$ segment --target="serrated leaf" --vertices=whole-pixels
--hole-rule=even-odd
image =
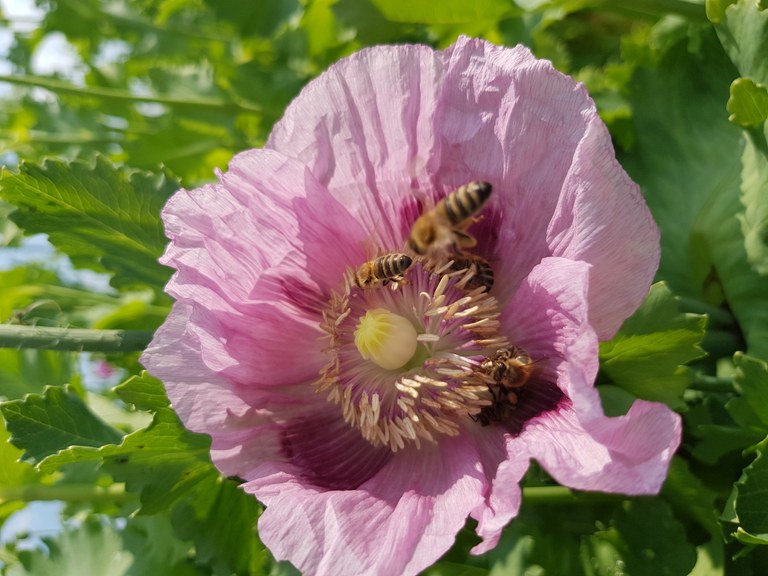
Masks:
[[[23,458],[39,462],[48,456],[72,446],[88,446],[95,447],[119,442],[121,437],[119,432],[95,416],[78,396],[61,387],[47,387],[42,395],[30,394],[22,400],[11,401],[0,405],[0,409],[7,423],[13,444],[25,451]]]
[[[638,310],[627,320],[612,340],[600,344],[601,368],[615,384],[638,398],[665,403],[675,408],[682,405],[682,393],[690,382],[689,372],[680,366],[705,355],[699,345],[705,333],[706,317],[698,314],[680,313],[678,302],[664,283],[657,283],[651,287],[649,294]]]
[[[150,426],[125,436],[120,444],[105,445],[98,448],[74,446],[48,457],[40,463],[39,468],[45,472],[52,472],[67,464],[89,461],[103,461],[104,468],[119,482],[125,482],[128,491],[141,493],[142,513],[151,514],[167,509],[179,498],[185,495],[199,482],[208,477],[219,476],[209,459],[210,437],[192,433],[183,428],[175,413],[168,409],[157,410]]]
[[[768,118],[768,89],[763,85],[757,84],[748,78],[739,78],[732,83],[730,89],[730,96],[726,106],[727,110],[730,114],[729,120],[743,128],[751,128],[761,126]]]
[[[736,493],[734,503],[735,512],[739,522],[739,528],[750,535],[754,539],[761,539],[763,544],[768,544],[768,499],[764,496],[768,490],[768,458],[765,454],[765,449],[768,444],[768,441],[763,441],[756,449],[757,456],[749,466],[745,468],[741,478],[735,484]]]
[[[152,411],[156,411],[163,408],[167,408],[170,404],[164,389],[162,382],[143,371],[140,375],[134,375],[124,382],[114,388],[114,391],[121,400],[128,404],[133,404],[138,410]]]
[[[622,508],[616,511],[609,530],[597,533],[594,537],[610,543],[618,552],[627,573],[636,576],[687,576],[696,562],[696,548],[687,540],[684,526],[674,518],[668,505],[658,498],[644,498],[626,502]],[[614,574],[614,572],[602,570],[600,574]],[[615,558],[607,557],[611,562],[615,562]]]
[[[111,474],[116,481],[125,483],[127,491],[140,493],[142,516],[171,510],[174,527],[180,538],[194,540],[199,561],[212,564],[227,573],[257,573],[267,558],[263,547],[256,535],[255,528],[259,507],[255,498],[242,492],[233,482],[222,478],[211,462],[209,456],[210,440],[208,436],[192,433],[184,429],[174,412],[166,408],[158,409],[150,426],[125,437],[121,445],[96,448],[74,447],[47,458],[40,465],[41,470],[51,472],[67,464],[88,461],[103,461],[103,468]]]
[[[19,556],[23,563],[9,568],[7,574],[16,575],[32,574],[39,576],[142,576],[158,574],[178,576],[202,576],[202,572],[189,561],[189,546],[173,538],[169,519],[165,516],[130,518],[122,530],[118,530],[115,525],[91,516],[78,526],[69,526],[56,536],[43,538],[49,552],[40,549],[20,552]]]
[[[160,292],[171,274],[156,261],[166,244],[159,212],[167,199],[179,186],[165,174],[158,175],[114,166],[101,156],[92,164],[47,159],[41,164],[22,163],[18,173],[3,172],[0,182],[0,192],[3,198],[17,207],[11,218],[29,233],[46,233],[56,248],[67,254],[76,266],[108,272],[112,275],[111,284],[118,289],[146,285]]]
[[[768,363],[737,352],[733,359],[736,370],[734,376],[734,385],[739,395],[728,402],[726,408],[733,418],[743,429],[761,437],[768,434]]]
[[[10,400],[18,399],[29,393],[40,393],[46,385],[63,385],[71,381],[73,363],[72,354],[53,350],[28,349],[0,349],[0,396]]]
[[[249,574],[263,573],[263,569],[268,557],[265,548],[258,538],[256,530],[256,524],[260,510],[259,504],[254,497],[245,493],[231,481],[220,477],[210,476],[197,487],[194,497],[188,498],[175,507],[172,514],[172,521],[179,537],[194,540],[198,560],[213,565],[215,570],[226,573]]]
[[[639,67],[633,80],[631,96],[636,130],[636,143],[632,155],[624,158],[624,165],[644,189],[648,204],[661,229],[662,257],[658,275],[665,280],[676,294],[702,301],[713,306],[728,306],[738,321],[750,354],[768,358],[768,308],[765,304],[765,279],[753,270],[748,261],[737,216],[742,210],[739,186],[741,171],[741,130],[728,122],[723,106],[735,70],[711,34],[703,34],[697,54],[689,52],[686,43],[680,42],[668,51],[657,68]],[[707,74],[699,73],[706,66]]]

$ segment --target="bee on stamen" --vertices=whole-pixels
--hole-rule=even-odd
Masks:
[[[364,289],[369,288],[380,283],[397,282],[404,282],[403,274],[409,269],[413,261],[411,257],[402,253],[391,253],[366,262],[357,268],[354,274],[354,282],[357,287]]]
[[[505,420],[518,403],[520,392],[538,371],[540,360],[533,361],[529,353],[519,345],[498,350],[493,354],[482,361],[479,369],[480,373],[486,375],[491,381],[488,386],[492,396],[492,405],[483,408],[477,415],[472,416],[473,420],[478,421],[484,426]]]
[[[463,283],[463,289],[472,290],[482,286],[489,293],[494,283],[494,272],[488,261],[479,256],[467,253],[456,257],[450,267],[451,271],[470,273],[469,279]]]

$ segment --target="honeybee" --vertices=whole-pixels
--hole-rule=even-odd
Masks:
[[[403,280],[403,275],[409,268],[413,261],[408,255],[400,253],[390,253],[367,262],[358,267],[354,274],[354,279],[355,285],[363,289],[372,287],[380,282],[385,283],[391,281],[399,282]]]
[[[471,254],[464,254],[455,258],[451,266],[451,270],[458,271],[464,271],[472,269],[472,275],[468,282],[465,284],[465,288],[471,290],[479,287],[483,285],[488,293],[494,284],[494,273],[489,263],[483,258],[479,256]]]
[[[489,387],[492,395],[492,404],[482,409],[473,419],[485,426],[493,422],[499,422],[505,419],[518,403],[518,395],[523,387],[528,383],[538,370],[538,361],[533,361],[526,350],[518,346],[501,349],[485,359],[480,366],[480,371],[490,377],[493,382]]]
[[[476,220],[472,217],[483,208],[491,193],[492,187],[490,183],[481,181],[473,181],[459,188],[444,198],[432,209],[422,214],[412,226],[406,246],[414,253],[420,256],[442,252],[452,249],[462,250],[473,247],[476,243],[476,239],[465,230]]]

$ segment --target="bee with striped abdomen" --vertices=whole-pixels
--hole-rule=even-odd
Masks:
[[[526,350],[518,345],[498,350],[492,355],[485,358],[480,365],[480,372],[489,377],[492,382],[488,385],[492,396],[492,404],[482,409],[473,419],[480,422],[484,426],[505,420],[518,403],[518,394],[538,371],[539,360],[534,361]]]
[[[462,271],[471,273],[469,280],[464,284],[464,288],[471,290],[483,286],[489,293],[494,283],[494,272],[488,261],[479,256],[471,254],[463,254],[454,259],[450,269],[458,272]]]
[[[491,194],[492,188],[491,183],[480,181],[473,181],[459,188],[444,198],[433,208],[424,213],[416,220],[411,229],[407,244],[408,249],[420,256],[431,255],[452,250],[462,251],[475,245],[477,240],[465,230],[475,221],[474,216],[482,209]]]
[[[366,262],[357,268],[354,274],[354,281],[355,285],[363,289],[371,287],[379,283],[394,282],[401,282],[403,279],[403,275],[409,268],[413,261],[408,255],[401,253],[390,253]]]

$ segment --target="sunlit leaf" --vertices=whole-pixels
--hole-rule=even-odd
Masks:
[[[742,539],[754,544],[768,544],[768,500],[764,497],[768,489],[768,459],[765,454],[766,443],[765,441],[758,447],[756,459],[744,470],[743,475],[735,485],[736,495],[734,504],[740,530],[748,534],[749,538],[742,534]]]
[[[726,107],[730,115],[729,120],[734,123],[744,128],[760,127],[768,118],[768,90],[764,85],[756,84],[751,80],[746,78],[740,78],[731,83],[730,96]]]
[[[0,405],[0,411],[5,419],[14,445],[25,451],[23,458],[39,462],[50,455],[71,446],[101,446],[121,441],[121,434],[94,415],[79,397],[62,387],[47,387],[43,394],[30,394],[22,400],[9,401]]]
[[[432,24],[443,24],[473,22],[479,20],[497,20],[505,15],[515,12],[514,6],[504,0],[445,0],[438,3],[427,0],[372,0],[376,6],[387,19],[396,22],[408,22]]]
[[[682,405],[682,393],[690,382],[689,373],[682,365],[703,356],[704,352],[699,345],[705,333],[706,316],[680,312],[678,303],[664,283],[654,284],[647,298],[638,310],[626,321],[613,339],[600,344],[601,368],[613,383],[637,397],[649,400],[664,402],[673,407]]]
[[[159,380],[151,376],[147,372],[143,372],[139,375],[133,376],[119,385],[114,389],[115,393],[125,402],[129,404],[133,404],[137,409],[149,411],[156,411],[163,408],[167,408],[170,404],[162,384]]]
[[[29,349],[0,349],[0,396],[10,400],[18,399],[29,393],[39,393],[47,385],[62,385],[70,382],[72,377],[74,360],[72,354],[53,350]]]
[[[178,184],[164,174],[156,175],[114,166],[102,157],[93,164],[48,160],[40,164],[22,164],[18,173],[4,173],[0,185],[1,195],[19,209],[11,215],[19,226],[31,233],[44,232],[58,249],[68,255],[75,265],[110,273],[112,286],[122,288],[145,285],[161,291],[171,272],[156,262],[166,243],[160,218],[160,210],[170,194],[178,188]]]

